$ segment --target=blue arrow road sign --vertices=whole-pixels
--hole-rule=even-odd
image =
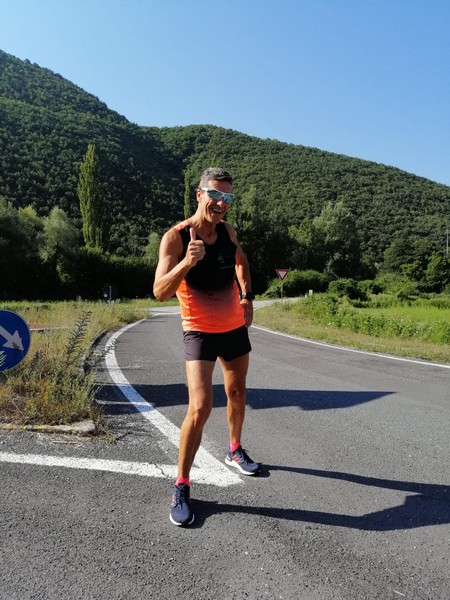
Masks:
[[[0,310],[0,371],[11,369],[21,362],[28,352],[30,345],[30,332],[27,324],[19,314],[6,310]]]

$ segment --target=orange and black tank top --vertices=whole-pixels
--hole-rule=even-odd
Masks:
[[[209,333],[223,333],[240,327],[245,324],[243,308],[240,303],[239,292],[235,275],[235,264],[236,246],[230,238],[224,222],[220,222],[217,226],[217,241],[213,244],[205,244],[205,256],[186,275],[176,292],[180,305],[183,331],[199,331]],[[174,227],[182,237],[183,251],[181,258],[184,258],[190,239],[190,227],[185,221]],[[198,239],[202,238],[197,234]]]

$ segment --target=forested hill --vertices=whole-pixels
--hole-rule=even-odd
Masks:
[[[183,218],[185,182],[189,183],[193,207],[194,191],[200,172],[210,164],[219,164],[234,173],[237,200],[228,217],[238,227],[241,241],[251,259],[260,265],[262,281],[275,268],[324,267],[331,257],[319,257],[320,240],[316,240],[315,253],[310,237],[320,224],[340,221],[347,230],[341,232],[351,244],[336,262],[337,274],[343,274],[342,261],[358,275],[377,271],[385,258],[385,250],[398,246],[413,259],[417,242],[429,252],[443,250],[450,211],[450,188],[391,167],[306,147],[257,138],[209,125],[195,125],[171,128],[139,127],[112,110],[97,98],[49,70],[0,51],[0,195],[15,207],[34,206],[41,217],[47,215],[53,206],[60,206],[72,219],[81,220],[76,191],[80,165],[89,143],[95,143],[101,166],[100,176],[105,207],[106,250],[136,254],[151,232],[162,233],[168,225]]]

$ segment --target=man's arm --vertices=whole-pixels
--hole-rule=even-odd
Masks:
[[[204,242],[200,240],[196,240],[196,234],[195,229],[191,226],[191,238],[184,258],[180,260],[182,254],[183,248],[181,237],[178,232],[174,229],[169,230],[162,238],[159,252],[159,258],[154,281],[153,292],[156,298],[160,301],[164,301],[174,296],[181,282],[187,273],[197,262],[203,258],[205,253]]]
[[[238,241],[236,233],[230,224],[226,223],[227,230],[231,239],[236,244],[236,265],[235,267],[236,275],[242,294],[252,291],[250,268],[247,258]],[[250,327],[253,320],[253,302],[246,299],[240,301],[244,309],[244,315],[247,327]]]

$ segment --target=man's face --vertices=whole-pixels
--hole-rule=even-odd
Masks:
[[[218,223],[223,219],[228,210],[230,205],[226,203],[223,197],[217,201],[210,198],[207,191],[199,189],[197,191],[197,201],[205,219],[213,223]],[[226,193],[232,193],[232,184],[226,181],[210,180],[206,186],[208,189],[215,190]]]

